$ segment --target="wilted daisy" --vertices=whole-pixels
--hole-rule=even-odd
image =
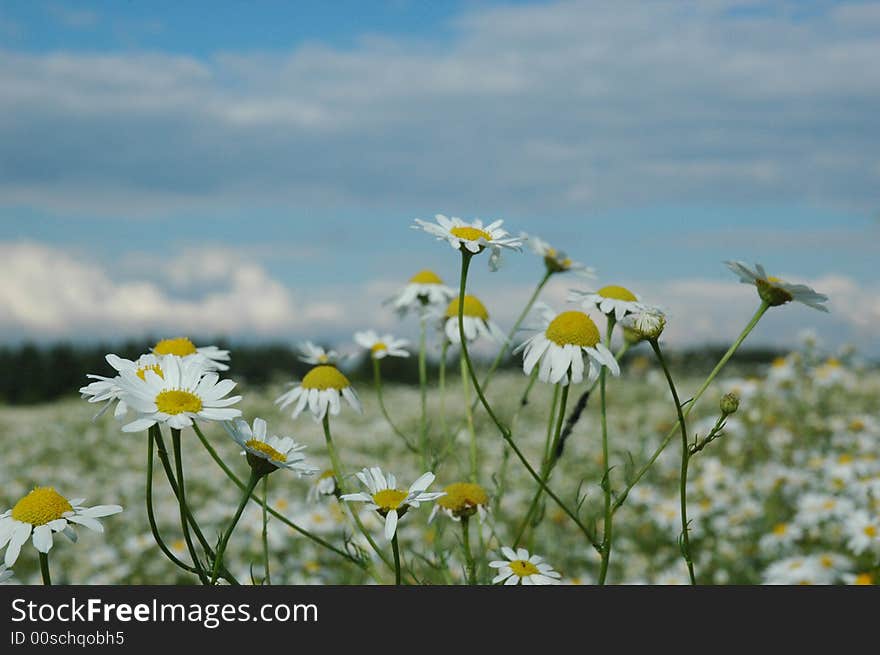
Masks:
[[[243,448],[249,464],[253,470],[266,474],[280,468],[292,471],[300,477],[315,474],[319,470],[307,464],[305,455],[299,452],[307,448],[290,437],[280,437],[268,434],[267,423],[263,418],[254,418],[253,429],[244,419],[238,419],[233,422],[224,423],[225,428],[233,440]]]
[[[477,483],[458,482],[449,485],[444,488],[445,495],[437,499],[429,518],[429,523],[433,521],[440,510],[454,520],[458,521],[463,517],[469,517],[477,513],[480,519],[484,520],[488,507],[489,500],[485,489]]]
[[[507,338],[495,323],[490,320],[489,314],[484,304],[477,297],[467,294],[464,298],[463,317],[463,326],[466,339],[470,342],[482,336],[489,338],[497,342],[503,343]],[[451,343],[460,344],[459,317],[459,298],[455,297],[449,304],[444,315],[444,332]]]
[[[608,285],[594,292],[586,292],[571,290],[569,296],[569,302],[579,302],[587,309],[595,308],[607,315],[613,315],[618,322],[628,313],[636,312],[644,308],[637,296],[627,288],[616,285]]]
[[[379,467],[365,468],[356,474],[358,478],[369,491],[342,495],[341,500],[348,502],[368,502],[368,508],[373,509],[385,519],[384,535],[390,541],[395,535],[398,520],[404,516],[410,508],[418,508],[421,502],[429,502],[443,496],[445,492],[426,493],[426,489],[431,485],[435,478],[434,473],[428,472],[419,477],[406,491],[398,489],[395,476],[390,473],[384,475]]]
[[[386,357],[409,357],[409,353],[405,348],[409,342],[404,339],[397,339],[391,335],[387,334],[380,336],[373,330],[355,333],[354,338],[355,342],[363,348],[369,351],[372,359],[382,359]]]
[[[410,279],[408,284],[394,297],[390,301],[396,311],[403,315],[413,309],[423,309],[429,306],[445,305],[455,295],[455,291],[449,287],[444,285],[442,279],[434,272],[426,269],[417,273]]]
[[[599,330],[591,318],[581,311],[568,311],[557,314],[545,305],[542,310],[542,323],[538,332],[518,347],[514,352],[524,351],[523,371],[529,375],[540,361],[539,379],[545,382],[568,384],[570,371],[570,381],[575,384],[583,382],[585,370],[589,381],[597,379],[602,366],[606,366],[615,376],[620,374],[619,366],[613,355],[601,341]],[[585,366],[584,354],[589,355]]]
[[[537,555],[530,555],[526,549],[520,548],[516,551],[508,547],[501,547],[502,555],[507,559],[489,562],[490,567],[500,570],[492,581],[492,585],[503,581],[505,585],[551,585],[558,584],[561,575],[544,562],[543,558]]]
[[[158,356],[173,355],[183,358],[193,358],[201,361],[205,370],[214,370],[223,371],[228,370],[228,366],[222,362],[230,361],[229,351],[220,349],[215,346],[196,347],[188,337],[165,338],[157,342],[151,351]]]
[[[473,254],[481,253],[487,247],[491,249],[489,263],[491,270],[497,270],[501,255],[501,249],[506,248],[514,250],[521,250],[522,240],[516,237],[511,237],[508,232],[502,229],[503,220],[497,220],[485,226],[480,219],[469,223],[457,217],[448,218],[440,213],[435,216],[436,223],[431,223],[415,218],[416,229],[421,229],[441,240],[445,240],[456,250],[463,249]]]
[[[339,414],[341,406],[340,397],[344,398],[353,409],[360,413],[362,409],[359,399],[347,377],[340,372],[336,367],[328,365],[319,365],[310,370],[300,383],[292,389],[278,398],[274,401],[283,409],[296,401],[292,417],[297,418],[307,406],[316,420],[321,421],[329,411],[330,415],[335,416]]]
[[[573,272],[588,277],[595,277],[595,269],[574,261],[562,251],[555,248],[545,241],[536,236],[522,232],[520,236],[535,254],[542,257],[549,273],[553,274],[567,272]]]
[[[104,505],[88,508],[82,506],[84,499],[69,500],[60,494],[52,487],[37,487],[18,501],[13,508],[0,515],[0,548],[7,547],[4,560],[7,567],[13,566],[19,555],[22,546],[31,536],[34,547],[41,553],[48,553],[53,545],[53,533],[62,532],[73,541],[77,540],[76,534],[71,524],[77,524],[97,532],[103,532],[103,527],[97,519],[119,513],[123,508],[118,505]]]
[[[792,301],[799,302],[820,311],[828,312],[827,308],[822,303],[828,302],[828,296],[818,293],[807,285],[789,283],[775,276],[769,276],[760,264],[755,264],[755,270],[750,269],[745,263],[738,261],[726,261],[725,263],[739,278],[742,283],[756,286],[760,297],[771,306],[779,306]]]
[[[79,389],[83,398],[88,398],[89,403],[105,403],[94,418],[98,418],[108,410],[115,400],[117,404],[114,414],[117,418],[125,415],[128,410],[127,404],[120,399],[121,389],[119,385],[120,376],[110,377],[90,374],[86,377],[97,380]],[[108,354],[104,357],[110,366],[120,373],[125,370],[132,371],[143,380],[147,370],[151,370],[161,377],[165,377],[161,367],[160,358],[152,354],[144,354],[135,361],[122,358],[114,354]]]
[[[307,500],[311,502],[317,502],[321,497],[335,496],[338,489],[333,470],[324,470],[317,478],[310,488],[307,494]]]
[[[319,365],[326,364],[335,365],[340,359],[340,355],[334,350],[326,350],[310,341],[304,341],[299,347],[301,353],[299,357],[300,361],[312,365]]]
[[[204,372],[203,364],[199,359],[165,356],[160,361],[161,375],[152,369],[145,370],[142,377],[136,371],[125,370],[120,373],[120,398],[139,415],[137,419],[123,426],[122,431],[129,432],[145,430],[157,423],[163,423],[174,429],[181,429],[191,425],[195,419],[223,421],[235,419],[241,415],[241,410],[228,407],[240,401],[241,396],[224,397],[236,386],[233,380],[221,380],[215,371]]]
[[[12,570],[7,568],[6,564],[0,564],[0,584],[8,584],[14,575]]]

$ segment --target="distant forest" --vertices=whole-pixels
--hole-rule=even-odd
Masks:
[[[111,352],[128,359],[135,359],[148,350],[154,341],[128,341],[120,344],[75,345],[69,344],[40,345],[28,344],[0,347],[0,403],[17,405],[39,403],[76,395],[79,388],[88,383],[86,374],[112,375],[113,371],[103,357]],[[299,360],[298,349],[288,344],[230,344],[222,340],[203,340],[196,343],[212,343],[231,350],[232,359],[228,376],[250,386],[263,385],[273,381],[301,379],[310,367]],[[705,347],[700,349],[669,352],[670,366],[683,373],[709,371],[724,352],[724,348]],[[416,357],[406,359],[390,358],[382,362],[383,380],[393,383],[418,384],[418,373]],[[769,362],[782,352],[770,349],[743,349],[730,364],[734,367],[746,367]],[[353,382],[364,383],[372,380],[372,364],[365,358],[353,358],[343,367]],[[650,351],[644,346],[634,350],[624,361],[643,355],[649,355]],[[512,368],[519,366],[521,359],[509,357],[504,366]],[[436,369],[436,360],[428,360],[432,375]]]

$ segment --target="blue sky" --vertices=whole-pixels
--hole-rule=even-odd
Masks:
[[[407,226],[436,213],[504,220],[511,231],[536,233],[598,269],[600,283],[625,282],[673,313],[669,339],[680,343],[724,339],[738,330],[754,299],[720,264],[726,258],[758,262],[833,295],[830,318],[789,307],[756,337],[781,344],[803,327],[816,328],[831,349],[850,341],[877,355],[874,326],[880,317],[880,159],[876,147],[880,133],[880,4],[872,2],[525,2],[34,2],[0,2],[0,252],[10,272],[0,284],[0,339],[77,339],[197,329],[245,338],[346,337],[353,323],[412,332],[384,313],[379,301],[425,264],[452,279],[457,261],[446,248]],[[499,274],[474,273],[477,291],[496,300],[499,322],[509,321],[540,272],[540,262],[526,254],[512,256]],[[547,298],[558,304],[572,282],[558,281]]]

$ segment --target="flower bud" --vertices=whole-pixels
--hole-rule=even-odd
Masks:
[[[720,402],[720,408],[722,415],[727,416],[736,413],[739,407],[740,399],[736,393],[732,392],[724,395]]]
[[[637,337],[644,340],[655,340],[659,338],[666,326],[666,317],[659,309],[646,307],[638,311],[629,314],[622,319],[621,324],[625,332],[629,331],[633,333],[629,338]]]

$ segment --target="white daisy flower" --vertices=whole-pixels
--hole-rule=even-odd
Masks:
[[[86,377],[97,380],[79,389],[83,398],[87,398],[90,403],[104,403],[104,405],[94,417],[96,419],[103,415],[115,401],[116,403],[114,416],[118,418],[124,416],[128,410],[127,404],[120,399],[121,391],[119,374],[113,378],[90,374]],[[105,356],[106,361],[119,373],[125,370],[132,371],[143,380],[147,370],[151,370],[161,377],[164,376],[160,363],[160,358],[153,354],[146,354],[141,356],[135,361],[125,359],[111,353]]]
[[[589,309],[595,308],[607,315],[613,315],[619,322],[626,314],[640,311],[645,308],[639,301],[638,296],[625,287],[614,285],[608,285],[594,292],[585,292],[571,289],[569,296],[569,302],[580,302],[584,308]]]
[[[489,498],[484,488],[478,484],[466,482],[456,482],[444,488],[444,495],[437,500],[433,507],[428,522],[432,522],[436,516],[441,511],[455,521],[459,521],[463,517],[469,517],[477,513],[481,521],[485,519],[489,506]]]
[[[847,518],[845,526],[847,537],[847,546],[854,554],[859,555],[867,551],[874,553],[880,552],[880,520],[872,517],[866,512],[861,510],[853,513]]]
[[[242,447],[251,467],[256,470],[268,473],[280,468],[295,472],[299,477],[315,474],[319,470],[307,464],[305,455],[299,452],[307,448],[290,437],[281,437],[267,434],[267,422],[261,418],[254,418],[253,429],[244,419],[237,419],[233,422],[225,422],[224,426],[232,439]]]
[[[307,500],[310,502],[318,502],[322,497],[335,496],[338,488],[336,482],[333,470],[324,470],[317,478],[310,488],[307,494]]]
[[[9,584],[14,575],[13,571],[6,566],[4,562],[3,564],[0,564],[0,584]]]
[[[301,354],[299,358],[302,362],[315,366],[324,364],[335,365],[341,358],[338,352],[334,350],[328,351],[310,341],[304,341],[299,347]]]
[[[335,416],[339,414],[341,408],[340,397],[344,398],[355,411],[362,414],[362,408],[358,397],[346,376],[341,373],[336,367],[328,365],[320,365],[315,367],[305,376],[301,382],[288,392],[277,398],[275,402],[283,409],[296,401],[292,417],[296,418],[308,407],[316,421],[321,421],[329,411],[330,415]]]
[[[380,336],[372,330],[355,333],[354,339],[357,344],[370,352],[371,359],[382,359],[386,357],[409,357],[410,353],[404,348],[410,343],[404,339],[397,339],[390,334]]]
[[[495,323],[490,320],[489,314],[484,304],[476,297],[472,295],[466,295],[464,299],[463,316],[463,326],[466,339],[471,342],[482,336],[503,344],[508,338]],[[444,314],[443,321],[443,329],[449,341],[454,344],[460,344],[459,317],[459,300],[456,296],[449,304]]]
[[[426,489],[431,485],[435,478],[434,473],[428,472],[419,477],[406,491],[398,489],[395,476],[390,473],[384,475],[379,467],[365,468],[356,474],[358,478],[369,490],[369,494],[363,492],[341,495],[341,500],[348,502],[368,502],[368,508],[377,511],[385,520],[384,536],[389,540],[394,537],[399,519],[403,517],[410,508],[418,508],[421,502],[429,502],[441,497],[445,492],[426,493]]]
[[[497,220],[484,226],[482,220],[476,220],[470,223],[456,217],[448,218],[440,213],[435,216],[436,223],[430,223],[416,218],[414,229],[421,229],[441,240],[445,240],[456,250],[464,249],[473,254],[481,253],[487,247],[491,249],[489,263],[491,270],[497,270],[501,255],[501,249],[506,248],[521,251],[522,240],[516,237],[511,237],[501,226],[504,220]]]
[[[742,283],[756,286],[760,297],[771,306],[779,306],[792,301],[799,302],[813,308],[827,313],[828,309],[822,303],[828,302],[828,296],[818,293],[807,285],[789,283],[775,276],[769,276],[760,264],[755,264],[755,270],[750,269],[745,263],[738,261],[725,261],[728,268],[737,275]]]
[[[143,380],[135,371],[125,370],[120,373],[121,400],[138,413],[140,417],[122,427],[123,432],[133,432],[145,430],[157,423],[164,423],[176,430],[192,425],[194,419],[225,421],[240,417],[241,410],[228,407],[240,401],[241,396],[225,397],[236,385],[232,380],[219,380],[218,373],[211,371],[205,373],[200,359],[165,356],[160,360],[161,376],[152,369],[144,371]]]
[[[544,382],[568,384],[570,371],[570,381],[575,384],[583,382],[585,370],[590,383],[598,378],[601,367],[606,366],[615,376],[620,374],[619,365],[611,352],[602,343],[598,328],[588,315],[579,311],[568,311],[557,314],[546,305],[542,312],[541,330],[515,349],[514,353],[524,352],[523,370],[527,375],[531,374],[535,366],[540,362],[539,379]],[[589,355],[585,366],[584,354]]]
[[[192,358],[201,361],[205,370],[227,371],[229,367],[223,363],[230,360],[229,351],[220,349],[215,346],[196,347],[188,337],[165,338],[157,342],[152,351],[156,356],[173,355],[187,359]]]
[[[595,277],[595,269],[574,261],[566,255],[566,253],[553,247],[547,242],[536,236],[521,232],[520,237],[530,248],[535,254],[543,258],[548,271],[553,274],[567,272],[572,272],[587,277]]]
[[[77,537],[72,524],[80,525],[97,532],[103,532],[103,527],[97,519],[122,512],[122,507],[118,505],[105,505],[88,508],[82,506],[84,499],[69,500],[55,491],[53,487],[37,487],[17,502],[13,508],[0,515],[0,549],[6,547],[4,562],[7,567],[12,567],[18,558],[22,546],[31,536],[34,547],[41,553],[48,553],[53,545],[53,533],[62,532],[72,541],[76,541]]]
[[[551,585],[558,584],[561,577],[559,573],[553,570],[551,566],[545,563],[543,558],[537,555],[530,555],[526,549],[520,548],[516,551],[508,547],[501,547],[502,555],[507,559],[489,562],[490,567],[499,569],[498,575],[492,580],[492,585],[503,581],[505,585]]]
[[[456,295],[453,289],[443,284],[443,280],[432,271],[426,269],[415,274],[401,291],[389,301],[397,312],[403,315],[409,311],[415,309],[421,310],[427,307],[444,305]]]

